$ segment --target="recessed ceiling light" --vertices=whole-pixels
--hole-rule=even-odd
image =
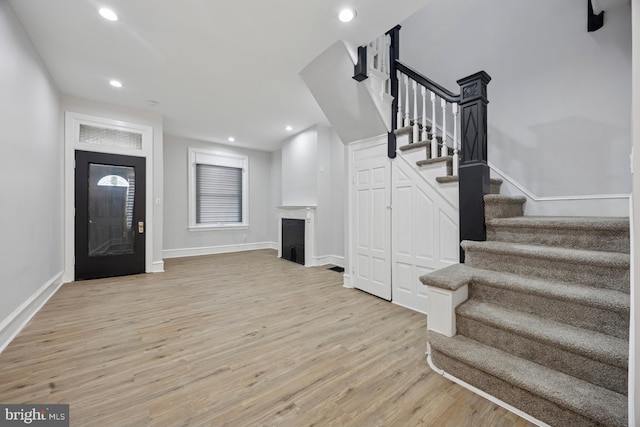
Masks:
[[[110,80],[110,85],[117,88],[121,88],[123,86],[121,82],[117,80]]]
[[[284,128],[288,131],[292,131],[293,130],[292,126],[286,126],[286,128]]]
[[[103,8],[99,9],[99,14],[105,19],[111,21],[117,21],[118,17],[116,13],[112,10],[107,8]]]
[[[353,20],[356,16],[356,11],[353,9],[344,9],[339,13],[338,17],[341,22],[349,22]]]
[[[233,137],[229,137],[228,140],[230,142],[234,142],[235,140],[235,138]]]

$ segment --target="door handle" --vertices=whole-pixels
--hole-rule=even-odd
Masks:
[[[144,232],[144,223],[145,222],[142,221],[138,222],[138,230],[139,234],[143,234]]]

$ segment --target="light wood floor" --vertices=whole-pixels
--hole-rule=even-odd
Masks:
[[[271,425],[292,426],[525,426],[530,424],[430,371],[425,358],[426,317],[359,291],[342,288],[342,275],[324,268],[307,268],[276,258],[275,251],[267,250],[233,254],[166,260],[164,273],[65,284],[0,356],[0,403],[69,403],[72,426],[146,426],[219,425],[238,426]]]

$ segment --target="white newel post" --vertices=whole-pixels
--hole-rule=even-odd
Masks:
[[[316,206],[280,206],[276,208],[278,215],[278,257],[282,259],[282,219],[300,219],[305,220],[305,267],[311,267],[316,265],[315,248],[315,236],[316,232],[315,227],[315,222]]]

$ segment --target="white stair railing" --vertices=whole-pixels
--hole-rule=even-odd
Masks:
[[[458,115],[458,104],[459,96],[449,92],[427,79],[422,78],[418,79],[413,77],[399,69],[397,73],[398,83],[398,127],[404,127],[411,126],[412,143],[421,142],[426,142],[430,144],[429,159],[452,155],[453,159],[453,170],[456,175],[459,163],[460,142],[459,137],[460,133]]]

